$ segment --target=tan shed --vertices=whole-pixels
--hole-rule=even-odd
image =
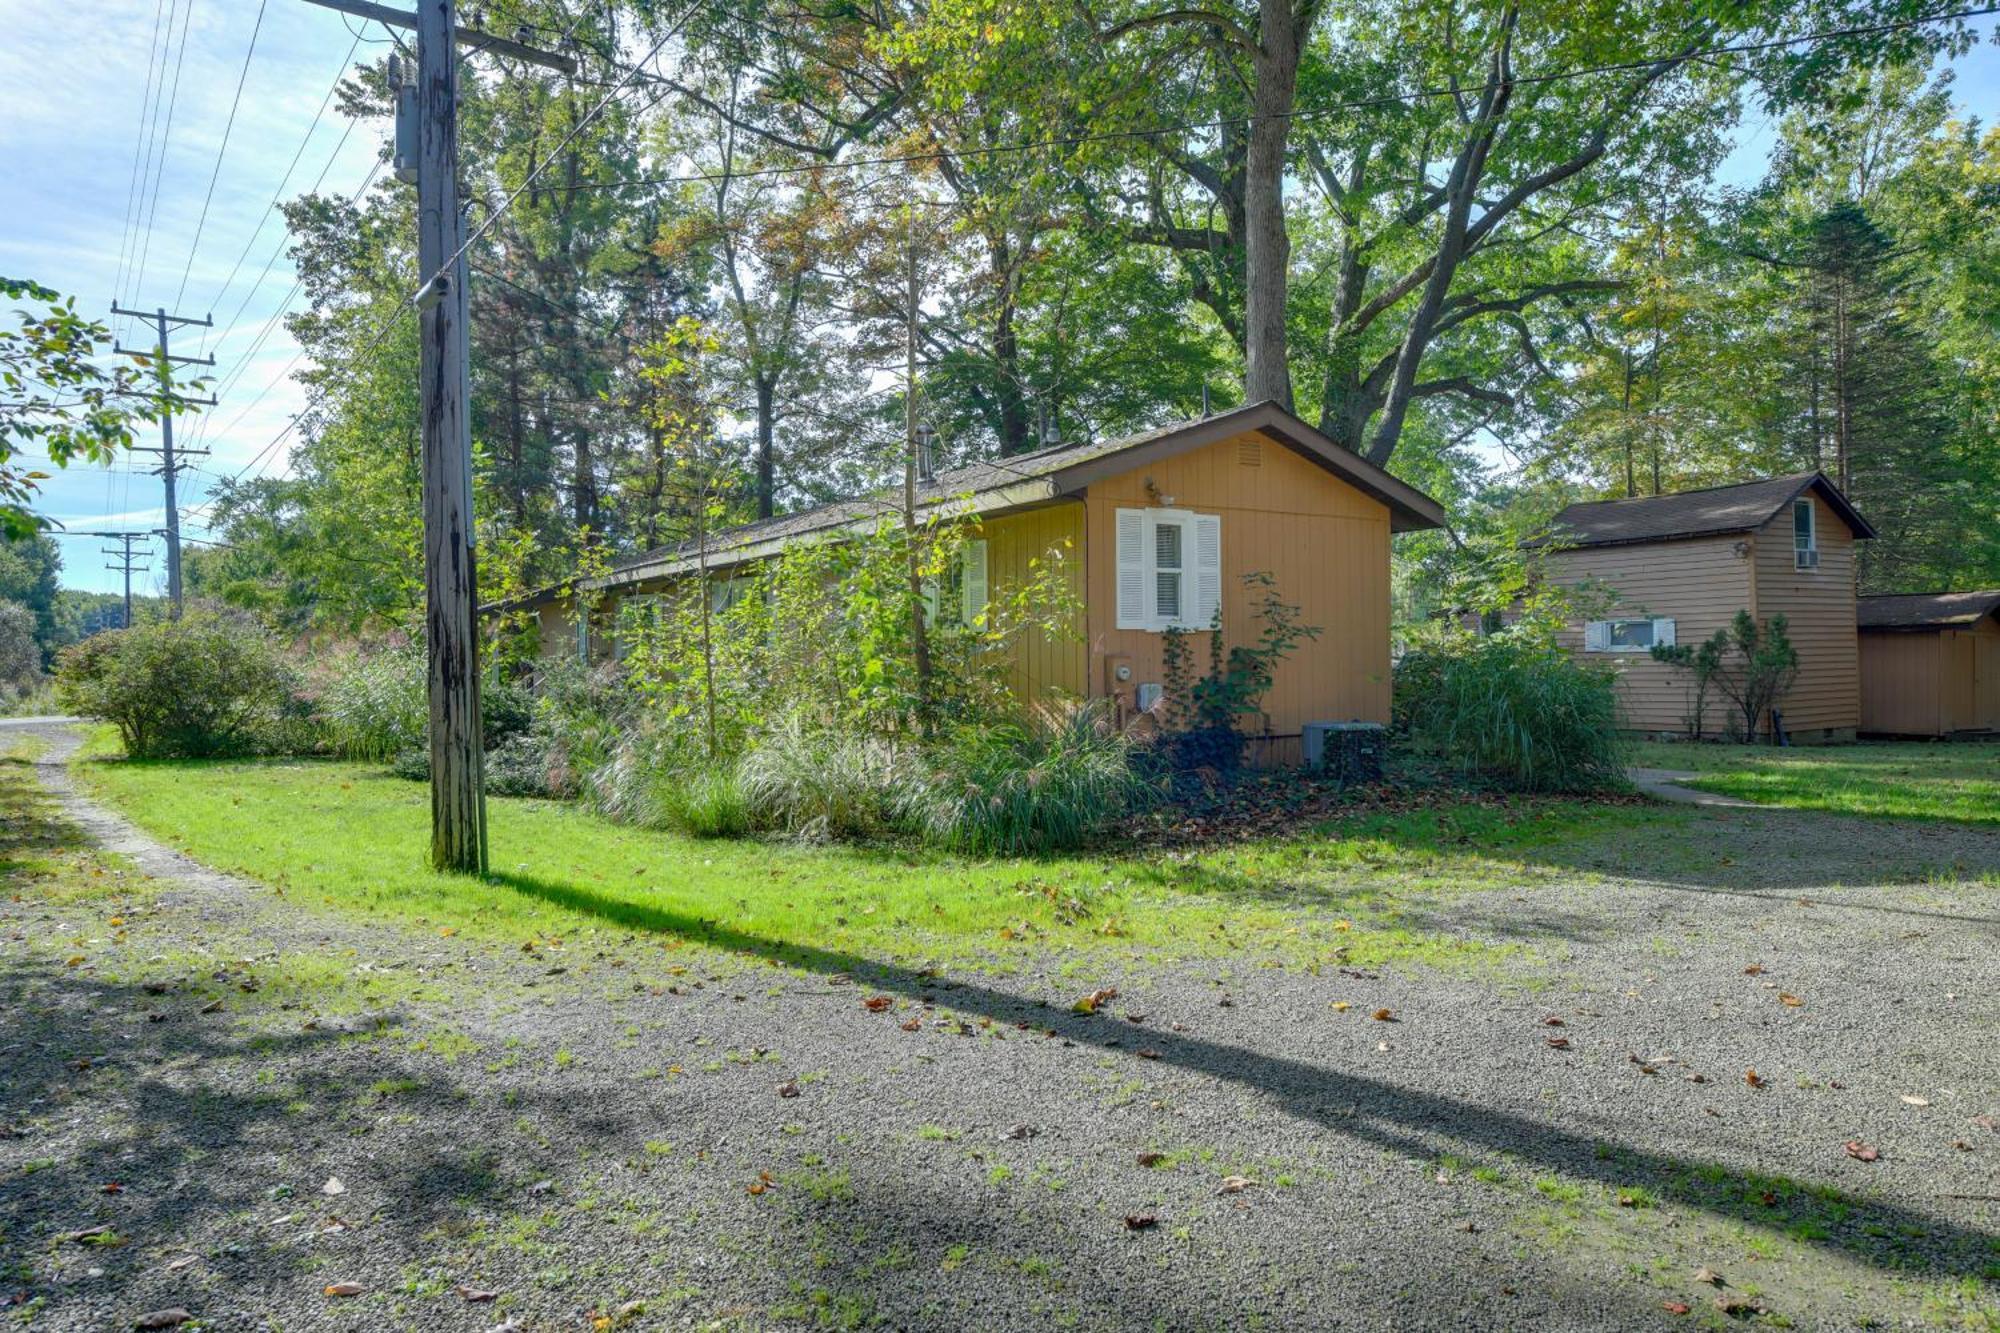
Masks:
[[[1790,737],[1802,742],[1852,740],[1861,724],[1854,543],[1876,534],[1827,477],[1814,472],[1672,494],[1575,504],[1558,514],[1547,537],[1529,546],[1549,546],[1545,569],[1562,584],[1601,586],[1615,597],[1605,618],[1569,627],[1564,640],[1570,651],[1613,663],[1619,671],[1623,727],[1640,733],[1682,735],[1691,731],[1688,674],[1657,661],[1649,652],[1654,645],[1699,643],[1746,611],[1761,623],[1782,614],[1801,663],[1795,683],[1778,708]],[[1710,700],[1704,730],[1719,731],[1726,703]]]
[[[1858,622],[1861,677],[1861,730],[1875,735],[1936,736],[2000,732],[2000,590],[1953,593],[1879,595],[1859,598]]]

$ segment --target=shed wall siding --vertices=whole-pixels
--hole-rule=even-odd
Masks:
[[[1171,506],[1221,517],[1223,628],[1228,645],[1253,643],[1261,629],[1244,573],[1269,571],[1282,599],[1299,607],[1301,621],[1322,631],[1281,664],[1263,706],[1271,733],[1292,736],[1306,721],[1390,720],[1390,514],[1386,506],[1266,437],[1250,433],[1092,484],[1086,496],[1089,694],[1112,694],[1106,658],[1125,655],[1133,667],[1132,685],[1162,682],[1162,633],[1116,628],[1115,512],[1119,508]],[[1205,669],[1209,649],[1205,634],[1190,639],[1194,668]]]
[[[1820,565],[1814,570],[1796,569],[1791,506],[1786,506],[1755,535],[1755,613],[1761,621],[1782,613],[1787,619],[1789,636],[1800,658],[1796,681],[1780,706],[1789,732],[1850,731],[1861,725],[1854,544],[1849,528],[1819,496],[1811,495],[1815,508]]]
[[[1942,660],[1943,636],[1935,632],[1864,632],[1859,635],[1859,665],[1861,688],[1860,729],[1867,732],[1902,735],[1936,735],[1949,728],[1944,720]]]
[[[1550,578],[1573,587],[1593,579],[1617,595],[1616,616],[1673,618],[1677,643],[1697,644],[1728,625],[1738,611],[1751,608],[1750,561],[1735,552],[1741,536],[1722,536],[1678,541],[1576,549],[1551,553],[1546,566]],[[1582,624],[1567,626],[1559,641],[1583,660],[1611,663],[1618,670],[1622,726],[1633,730],[1677,733],[1686,730],[1691,709],[1689,674],[1653,660],[1647,653],[1584,653]],[[1708,701],[1705,730],[1718,735],[1727,723],[1728,700],[1715,696]]]

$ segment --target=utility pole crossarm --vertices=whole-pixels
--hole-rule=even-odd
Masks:
[[[128,348],[114,342],[113,353],[151,359],[163,359],[174,364],[187,365],[216,366],[216,361],[213,356],[199,357],[189,357],[177,355],[166,356],[157,349],[142,349]]]
[[[455,34],[457,44],[468,49],[488,50],[572,75],[577,72],[576,61],[571,57],[541,50],[523,43],[478,30],[459,29]],[[363,0],[307,0],[313,4],[357,17],[374,20],[387,26],[413,30],[419,25],[417,15]]]

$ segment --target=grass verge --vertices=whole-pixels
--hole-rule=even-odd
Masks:
[[[1787,748],[1712,744],[1648,744],[1637,747],[1632,761],[1642,766],[1698,772],[1686,785],[1762,804],[1867,816],[2000,825],[2000,744],[1915,742]]]
[[[1151,955],[1218,956],[1258,947],[1283,960],[1472,967],[1533,959],[1524,945],[1448,935],[1413,924],[1423,905],[1447,894],[1507,887],[1553,872],[1524,863],[1533,848],[1665,815],[1571,803],[1380,816],[1328,824],[1296,837],[1167,854],[971,860],[898,849],[688,838],[613,824],[561,802],[491,799],[491,874],[484,879],[438,874],[427,867],[428,790],[363,766],[328,762],[138,763],[98,758],[77,765],[85,784],[149,831],[205,863],[271,883],[299,903],[366,917],[526,942],[598,929],[831,949],[897,961],[971,959],[1001,964],[1039,950],[1134,950]]]

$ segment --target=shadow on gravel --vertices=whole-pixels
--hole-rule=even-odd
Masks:
[[[38,1254],[37,1274],[76,1273],[88,1262],[111,1273],[119,1302],[148,1307],[184,1304],[191,1284],[240,1292],[301,1276],[322,1260],[320,1249],[296,1239],[337,1216],[344,1201],[317,1196],[320,1179],[284,1179],[270,1168],[275,1149],[327,1131],[364,1134],[381,1108],[369,1088],[384,1063],[370,1043],[343,1043],[343,1029],[240,1034],[227,1016],[200,1014],[209,998],[229,988],[200,977],[187,978],[161,993],[65,969],[14,962],[0,971],[5,1057],[0,1060],[0,1130],[16,1140],[9,1148],[32,1166],[0,1191],[0,1235]],[[425,1231],[461,1213],[465,1205],[512,1187],[459,1133],[463,1100],[448,1080],[408,1076],[396,1084],[394,1107],[435,1128],[414,1149],[370,1164],[381,1191],[397,1205],[365,1217],[370,1231],[390,1229],[407,1252],[418,1252]],[[63,1242],[75,1232],[104,1225],[120,1239],[101,1248]],[[201,1252],[204,1267],[176,1276],[165,1271],[162,1255]],[[247,1070],[251,1066],[289,1069],[289,1086],[257,1086]],[[252,1215],[281,1209],[297,1217],[283,1229]],[[145,1029],[143,1042],[122,1042],[117,1029],[136,1024]],[[403,1015],[384,1011],[368,1024],[394,1027]],[[71,1293],[66,1279],[43,1293],[58,1300]],[[239,1074],[232,1084],[217,1073],[232,1060]],[[84,1148],[77,1147],[77,1123],[88,1124]]]
[[[1865,1198],[1842,1190],[1625,1145],[1611,1146],[1503,1111],[1170,1031],[1148,1030],[1148,1044],[1161,1061],[1207,1077],[1243,1084],[1279,1101],[1289,1113],[1419,1162],[1434,1160],[1439,1150],[1424,1136],[1441,1135],[1615,1190],[1643,1188],[1666,1200],[1749,1224],[1788,1231],[1797,1239],[1892,1271],[1980,1277],[1991,1271],[1993,1237],[1892,1201]],[[499,871],[490,880],[558,905],[638,930],[670,934],[692,942],[824,973],[865,978],[870,985],[914,999],[950,990],[952,1007],[1008,1022],[1025,1021],[1076,1043],[1123,1051],[1124,1030],[998,991],[819,947],[790,945],[677,912],[609,898],[583,886]]]

